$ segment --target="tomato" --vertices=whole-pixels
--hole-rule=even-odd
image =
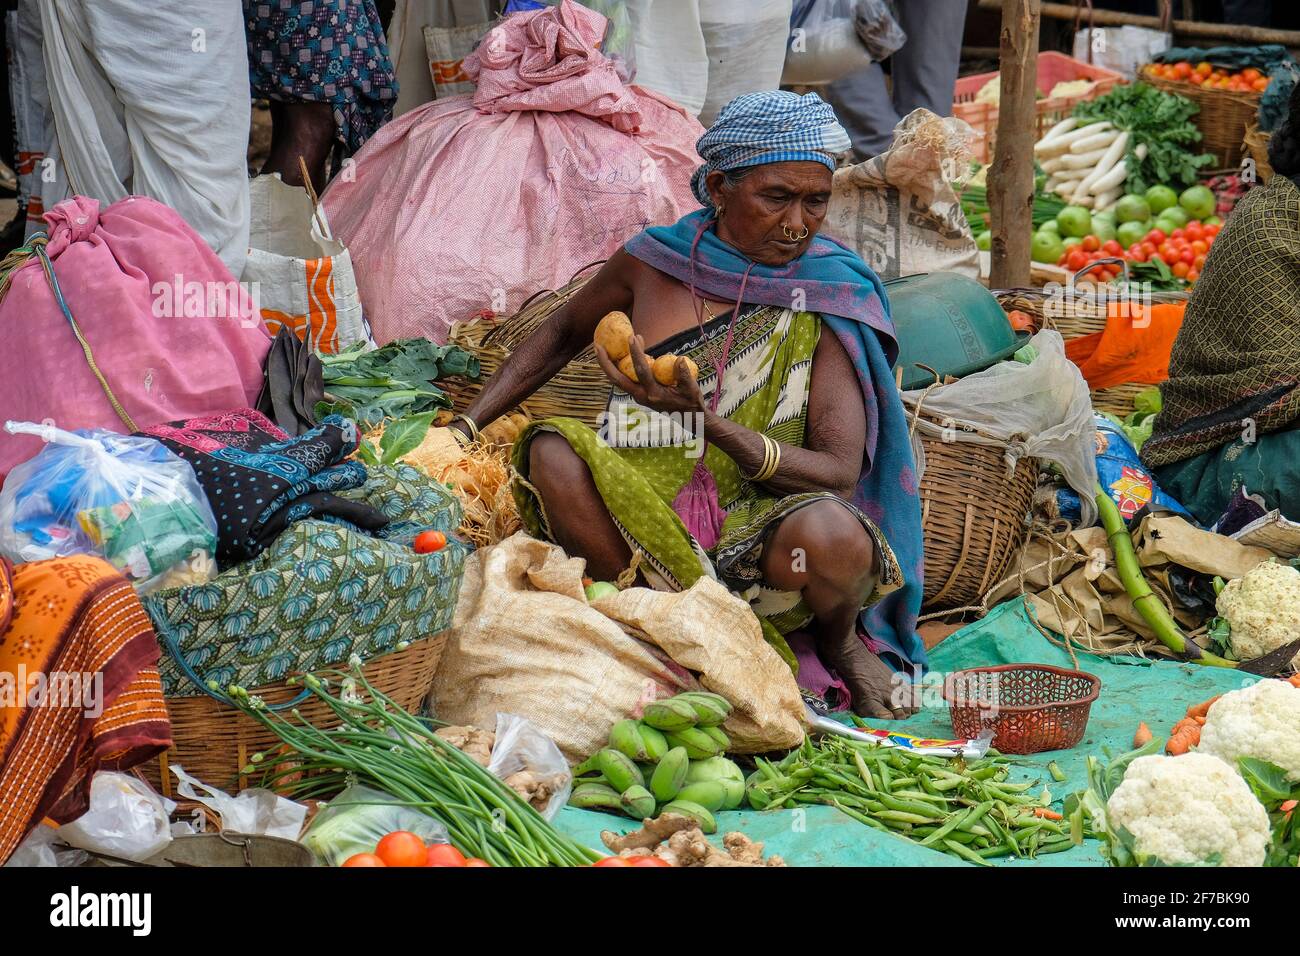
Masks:
[[[1213,72],[1213,68],[1211,64],[1205,61],[1200,61],[1195,68],[1195,72],[1203,76],[1209,75]]]
[[[480,858],[468,858],[464,865],[468,868],[490,868],[491,864]]]
[[[1077,272],[1085,266],[1088,260],[1082,251],[1076,249],[1068,253],[1066,259],[1066,267],[1072,272]]]
[[[374,854],[366,853],[358,853],[348,858],[342,865],[342,867],[386,867],[387,864],[379,857]]]
[[[1177,228],[1171,232],[1169,238],[1183,240],[1186,236],[1185,232],[1183,228]]]
[[[1141,244],[1142,251],[1147,259],[1149,259],[1157,254],[1157,245],[1152,241],[1143,241]]]
[[[671,864],[661,858],[651,855],[643,855],[631,857],[631,865],[634,867],[642,867],[646,868],[657,867],[671,867]]]
[[[1182,251],[1179,256],[1179,261],[1186,263],[1190,267],[1194,262],[1196,254],[1192,249],[1189,248]]]
[[[1082,239],[1081,246],[1085,252],[1096,252],[1101,246],[1101,242],[1097,236],[1093,235],[1088,235]]]
[[[597,867],[630,867],[633,865],[628,858],[617,856],[610,856],[602,859],[591,865]]]
[[[1200,274],[1198,270],[1192,269],[1187,274],[1185,278],[1188,283],[1195,283],[1199,278]]]
[[[1192,83],[1196,85],[1201,85],[1205,83],[1205,76],[1195,72],[1187,79]]]
[[[1198,272],[1202,271],[1206,259],[1206,255],[1197,255],[1192,264],[1192,269]]]
[[[1208,237],[1217,237],[1222,227],[1218,224],[1212,224],[1205,227],[1205,232]]]
[[[1153,228],[1145,237],[1144,242],[1148,242],[1153,244],[1153,246],[1157,246],[1167,240],[1166,234],[1161,230],[1157,228]]]
[[[1180,261],[1173,264],[1171,271],[1175,277],[1182,278],[1186,277],[1190,271],[1190,265],[1184,262]]]
[[[1270,84],[1270,80],[1267,78],[1261,78],[1254,81],[1251,85],[1253,91],[1262,92],[1267,90]]]
[[[1146,262],[1146,256],[1142,249],[1140,244],[1135,243],[1127,249],[1125,254],[1127,258],[1133,261],[1142,262]]]
[[[1245,80],[1252,82],[1260,78],[1262,74],[1258,69],[1251,67],[1247,67],[1241,71],[1239,75]]]
[[[1187,61],[1180,61],[1174,65],[1174,73],[1177,78],[1181,79],[1185,79],[1191,76],[1193,72],[1193,68],[1191,63]]]
[[[430,530],[419,533],[414,539],[413,546],[415,552],[421,554],[432,553],[440,550],[446,546],[447,542],[446,536],[443,532],[435,530]]]
[[[376,848],[376,854],[388,867],[418,867],[424,865],[425,855],[425,844],[415,833],[399,830],[390,833],[381,838]]]
[[[467,867],[467,860],[459,850],[448,844],[441,844],[435,843],[428,846],[419,865],[427,867]]]
[[[1209,248],[1208,243],[1201,239],[1196,239],[1190,243],[1191,250],[1197,255],[1203,255],[1207,253]]]
[[[1112,239],[1102,243],[1101,250],[1110,256],[1117,257],[1123,254],[1123,248],[1117,240]]]
[[[1202,224],[1198,221],[1192,221],[1184,228],[1184,232],[1187,239],[1195,241],[1204,239],[1205,232]]]

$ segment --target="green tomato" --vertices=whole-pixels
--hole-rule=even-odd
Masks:
[[[1179,197],[1179,204],[1192,219],[1197,219],[1204,222],[1206,218],[1214,214],[1217,206],[1214,194],[1208,187],[1198,185],[1187,188]]]
[[[1056,222],[1062,235],[1082,237],[1088,235],[1092,232],[1092,220],[1090,210],[1080,206],[1067,206],[1056,216]]]
[[[987,251],[991,249],[991,231],[985,230],[976,235],[975,242],[978,249]]]
[[[1157,185],[1149,188],[1145,193],[1145,197],[1152,212],[1157,214],[1178,205],[1178,195],[1172,188],[1162,185]]]
[[[1115,206],[1116,220],[1120,223],[1135,221],[1148,221],[1151,217],[1151,210],[1145,198],[1141,196],[1130,194],[1122,197]]]
[[[1054,265],[1064,252],[1065,247],[1061,238],[1048,232],[1040,231],[1034,234],[1031,243],[1031,259],[1036,262]]]

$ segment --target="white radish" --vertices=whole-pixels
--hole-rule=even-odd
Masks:
[[[1070,200],[1070,204],[1087,208],[1093,208],[1095,204],[1094,196],[1088,195],[1079,196],[1077,192],[1074,197]]]
[[[1115,164],[1119,162],[1125,154],[1131,135],[1125,130],[1118,136],[1095,166],[1092,174],[1088,179],[1085,185],[1089,188],[1099,179],[1108,174]]]
[[[1078,124],[1077,118],[1073,117],[1068,117],[1050,129],[1042,138],[1038,143],[1043,144],[1048,143],[1062,135],[1074,129]]]
[[[1121,161],[1113,166],[1110,171],[1087,186],[1089,192],[1095,195],[1101,195],[1120,187],[1127,177],[1128,171],[1127,162]]]
[[[1108,149],[1120,134],[1112,130],[1103,132],[1077,140],[1071,143],[1069,149],[1070,153],[1077,155]]]
[[[1116,205],[1118,200],[1122,195],[1122,190],[1118,189],[1113,189],[1094,197],[1094,209],[1099,212],[1105,211],[1110,208]]]
[[[1111,124],[1107,122],[1101,122],[1072,130],[1048,142],[1037,144],[1034,149],[1035,155],[1041,159],[1045,159],[1062,155],[1070,151],[1071,145],[1076,141],[1102,132],[1111,129]]]
[[[1052,190],[1056,195],[1068,200],[1072,197],[1077,187],[1077,181],[1067,181],[1061,183]]]
[[[1040,165],[1044,172],[1051,174],[1062,168],[1063,161],[1065,157],[1057,157],[1043,161]]]
[[[1055,178],[1060,181],[1075,181],[1077,186],[1078,181],[1082,180],[1090,173],[1090,169],[1081,168],[1079,169],[1064,169],[1054,174]]]
[[[1106,154],[1107,150],[1096,150],[1088,153],[1067,155],[1060,158],[1059,162],[1062,168],[1071,169],[1087,169],[1090,174],[1096,167],[1098,163]]]

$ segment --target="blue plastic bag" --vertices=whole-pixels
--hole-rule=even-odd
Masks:
[[[1099,483],[1111,496],[1125,520],[1129,521],[1146,506],[1167,510],[1185,518],[1195,524],[1195,519],[1182,505],[1159,488],[1154,478],[1141,462],[1135,449],[1119,427],[1103,415],[1095,415],[1097,448],[1096,461]],[[1060,517],[1076,523],[1080,518],[1079,496],[1071,488],[1064,488],[1056,491],[1056,502]]]

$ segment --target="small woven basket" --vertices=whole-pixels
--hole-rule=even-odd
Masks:
[[[925,565],[923,606],[928,610],[946,610],[971,605],[979,601],[1005,575],[1023,548],[1027,532],[1027,520],[1037,479],[1038,461],[1032,458],[1020,458],[1012,474],[1007,475],[1006,445],[951,441],[921,433],[920,438],[926,460],[920,486]],[[921,418],[943,428],[945,423],[921,410]]]
[[[1273,172],[1268,156],[1268,146],[1272,134],[1259,130],[1258,125],[1253,122],[1248,128],[1243,141],[1243,150],[1254,162],[1259,183],[1267,183],[1272,176]]]
[[[277,736],[242,712],[206,695],[166,698],[171,724],[173,744],[166,752],[138,769],[156,791],[170,797],[175,779],[167,767],[173,763],[181,765],[186,773],[213,787],[231,792],[244,789],[248,785],[241,772],[255,752],[272,752],[282,744]],[[362,669],[368,681],[410,713],[420,710],[446,645],[448,636],[444,633],[411,643],[408,648],[372,659]],[[328,706],[313,696],[302,702],[297,709],[303,718],[322,730],[338,724]],[[289,701],[302,692],[301,688],[280,684],[268,684],[248,690],[271,705]]]
[[[1215,168],[1224,169],[1239,166],[1242,157],[1243,139],[1248,126],[1255,122],[1262,94],[1256,91],[1248,93],[1216,89],[1209,89],[1186,82],[1169,80],[1151,75],[1149,63],[1139,71],[1139,80],[1164,92],[1184,97],[1199,105],[1199,112],[1191,118],[1203,136],[1199,151],[1213,154],[1216,158]]]
[[[947,676],[942,694],[949,704],[952,723],[957,738],[975,738],[986,730],[993,730],[993,746],[1003,753],[1024,754],[1073,748],[1083,739],[1092,702],[1100,695],[1101,679],[1088,673],[1041,664],[1008,664],[959,671]]]
[[[457,410],[463,412],[518,345],[579,291],[591,276],[582,274],[602,263],[593,263],[583,268],[566,286],[558,290],[542,290],[526,301],[517,313],[497,323],[482,321],[454,324],[450,333],[450,342],[472,353],[479,359],[481,374],[479,382],[460,381],[445,386]],[[599,424],[599,417],[607,408],[610,384],[595,356],[594,348],[588,345],[553,377],[520,405],[534,420],[560,416],[574,417],[595,429]]]

